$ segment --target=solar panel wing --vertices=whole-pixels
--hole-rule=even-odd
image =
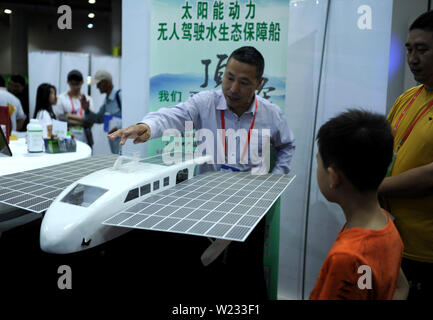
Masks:
[[[253,175],[249,173],[229,172],[211,172],[199,175],[190,180],[178,184],[172,188],[147,197],[137,204],[117,214],[103,222],[103,224],[113,226],[170,232],[202,236],[238,241],[244,241],[267,212],[295,177],[291,175],[278,175],[274,174],[260,175]]]
[[[119,156],[111,154],[109,155],[100,155],[61,164],[23,172],[2,176],[0,183],[0,202],[9,205],[38,213],[45,211],[59,194],[68,186],[79,179],[93,172],[106,168],[111,167]]]

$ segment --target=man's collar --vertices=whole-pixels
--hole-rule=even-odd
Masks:
[[[432,93],[433,91],[433,86],[425,85],[424,83],[424,87],[428,93]]]
[[[249,108],[250,109],[248,109],[243,113],[249,113],[253,114],[255,109],[255,103],[257,98],[256,95],[255,95],[253,100]]]
[[[71,90],[69,90],[65,92],[65,95],[68,97],[73,97],[72,94]],[[87,97],[87,95],[83,93],[81,93],[81,90],[79,94],[77,98],[77,96],[74,96],[75,99],[80,99],[81,97],[81,95],[83,95]]]
[[[114,100],[115,98],[115,97],[117,90],[115,90],[114,86],[111,92],[107,97],[108,100]]]
[[[217,104],[216,109],[219,110],[227,110],[228,108],[225,97],[221,89],[221,95]]]
[[[229,109],[226,102],[224,94],[221,97],[221,99],[217,105],[216,108],[218,110],[227,110]],[[252,102],[250,106],[244,113],[249,113],[253,114],[255,109],[255,102],[257,98],[256,94],[254,97],[255,98]]]

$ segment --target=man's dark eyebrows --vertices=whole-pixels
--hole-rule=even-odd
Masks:
[[[249,78],[247,77],[241,77],[240,80],[244,81],[251,82]]]
[[[406,49],[408,47],[415,47],[424,46],[428,47],[428,44],[426,42],[420,41],[418,42],[411,43],[407,42],[405,44]]]
[[[247,77],[240,77],[239,80],[241,80],[251,82],[249,78]],[[236,76],[229,71],[227,71],[227,74],[232,77],[234,77]]]

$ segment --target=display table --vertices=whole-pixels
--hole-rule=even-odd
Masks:
[[[77,145],[77,150],[75,152],[51,154],[43,152],[41,153],[28,153],[27,149],[26,140],[22,133],[17,133],[21,136],[18,140],[10,141],[9,147],[10,147],[12,153],[12,157],[0,157],[0,176],[11,174],[50,166],[81,159],[91,156],[92,150],[88,145],[80,141],[76,141]],[[5,231],[32,221],[41,217],[42,214],[33,213],[7,205],[0,203],[0,234]]]
[[[12,153],[12,157],[0,157],[0,176],[10,174],[26,171],[59,164],[66,162],[77,160],[91,156],[92,149],[86,144],[80,141],[76,141],[77,145],[77,150],[74,152],[51,154],[43,152],[39,153],[30,153],[28,152],[25,138],[19,138],[18,140],[10,141],[9,147],[10,147]]]

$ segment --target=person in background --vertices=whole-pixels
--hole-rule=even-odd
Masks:
[[[410,26],[408,38],[405,45],[407,50],[407,61],[416,81],[421,84],[408,90],[398,97],[388,115],[388,120],[393,129],[394,141],[394,159],[389,168],[388,175],[382,183],[379,189],[379,193],[386,201],[391,213],[395,218],[395,223],[403,240],[405,249],[403,255],[402,267],[411,285],[408,299],[433,299],[433,151],[433,23],[433,11],[429,11],[418,17]]]
[[[11,122],[11,127],[12,131],[19,131],[23,129],[24,124],[26,117],[21,104],[20,100],[14,95],[6,90],[5,86],[5,82],[4,78],[0,75],[0,106],[9,106],[13,111],[10,116]]]
[[[57,118],[62,121],[67,121],[69,129],[76,139],[84,142],[91,146],[93,145],[93,139],[90,126],[86,124],[84,116],[85,112],[81,105],[88,103],[90,109],[93,109],[93,103],[91,98],[86,94],[81,93],[81,88],[83,84],[83,77],[80,71],[76,70],[71,70],[67,76],[67,80],[70,90],[59,95],[58,98],[58,103],[54,106],[53,110]]]
[[[23,126],[21,130],[25,131],[30,118],[29,111],[29,106],[28,87],[27,85],[24,77],[20,75],[12,75],[7,85],[7,90],[16,96],[20,101],[24,112],[26,116],[26,118],[23,124]]]
[[[56,104],[57,100],[55,87],[47,83],[44,83],[39,86],[37,90],[35,110],[34,114],[34,118],[39,120],[43,128],[43,137],[52,137],[52,120],[57,118],[56,117],[53,111],[52,106]]]
[[[310,296],[311,300],[378,300],[403,299],[407,296],[408,286],[401,268],[403,244],[398,232],[388,212],[381,208],[377,196],[377,189],[385,176],[387,169],[392,157],[393,137],[389,125],[384,116],[361,110],[351,109],[329,120],[320,128],[317,137],[318,146],[317,161],[317,178],[320,191],[328,201],[336,203],[342,208],[346,221],[329,252],[321,268],[318,278]]]
[[[102,105],[97,113],[92,112],[88,102],[84,102],[82,106],[85,111],[85,118],[86,122],[91,124],[96,123],[103,123],[107,116],[111,119],[107,119],[108,123],[117,122],[108,129],[108,134],[111,134],[121,128],[121,89],[115,89],[112,80],[111,74],[105,70],[100,70],[95,73],[93,81],[94,81],[101,94],[106,94],[104,104]],[[110,149],[113,154],[120,154],[120,136],[114,140],[108,139]]]

